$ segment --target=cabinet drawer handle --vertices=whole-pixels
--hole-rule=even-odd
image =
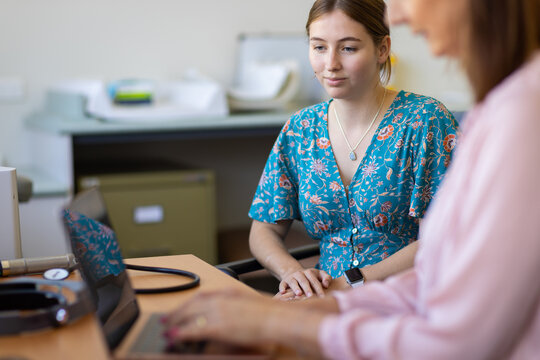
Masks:
[[[148,206],[140,206],[135,208],[133,214],[133,220],[135,224],[144,224],[159,223],[163,221],[164,215],[164,211],[162,205],[152,205]]]

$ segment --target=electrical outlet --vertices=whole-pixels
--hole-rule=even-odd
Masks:
[[[22,100],[24,96],[24,84],[22,79],[16,78],[0,78],[0,102],[12,102]]]

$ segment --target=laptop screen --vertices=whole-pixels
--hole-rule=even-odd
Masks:
[[[94,188],[77,194],[69,205],[63,210],[62,219],[67,231],[69,245],[79,264],[82,277],[90,289],[94,298],[98,316],[101,322],[108,346],[112,349],[117,346],[138,317],[139,311],[134,291],[129,280],[114,231],[105,224],[110,224],[103,199],[98,189]]]

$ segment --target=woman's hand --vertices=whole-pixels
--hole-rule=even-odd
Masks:
[[[314,358],[321,353],[318,342],[318,331],[323,318],[329,314],[334,314],[338,312],[337,302],[333,297],[318,298],[292,304],[286,303],[253,293],[233,289],[224,291],[199,292],[175,310],[162,319],[165,327],[165,336],[171,348],[178,344],[202,341],[208,341],[241,346],[254,347],[280,344],[307,354],[311,354],[310,358]]]
[[[200,292],[163,319],[166,330],[165,335],[170,344],[193,341],[208,340],[215,340],[238,345],[255,345],[261,342],[261,319],[265,318],[267,311],[267,307],[271,307],[272,299],[258,295],[250,294],[235,290]]]
[[[329,287],[332,280],[331,276],[325,271],[312,268],[308,269],[303,269],[295,271],[283,277],[283,278],[279,285],[279,294],[285,295],[288,289],[291,289],[296,296],[300,296],[304,295],[308,297],[312,297],[314,292],[319,297],[325,296],[325,289]]]
[[[330,285],[324,288],[325,295],[332,291],[338,291],[351,289],[351,286],[347,282],[344,276],[342,276],[331,280]],[[303,292],[301,295],[296,295],[291,288],[287,288],[285,291],[281,291],[276,294],[273,298],[283,301],[295,301],[304,300],[308,298]]]
[[[278,292],[278,293],[274,295],[274,299],[280,300],[283,301],[294,301],[305,300],[309,298],[304,294],[298,296],[289,288],[284,292]]]

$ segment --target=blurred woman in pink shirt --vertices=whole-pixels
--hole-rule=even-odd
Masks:
[[[458,58],[467,74],[476,98],[476,105],[467,115],[462,139],[449,171],[421,226],[418,251],[414,268],[381,282],[375,282],[347,291],[335,292],[324,298],[285,303],[264,297],[226,292],[201,293],[169,315],[167,337],[172,342],[189,340],[214,339],[242,345],[275,344],[291,347],[308,356],[341,359],[531,359],[540,357],[540,190],[538,186],[540,173],[540,0],[389,0],[389,19],[392,24],[407,23],[415,33],[425,36],[433,53]]]

